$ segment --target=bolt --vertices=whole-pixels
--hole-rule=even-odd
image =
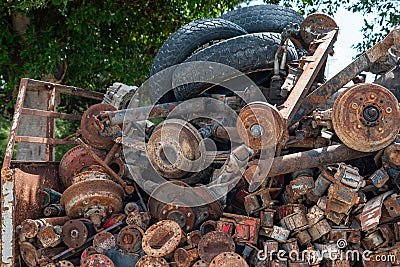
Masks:
[[[191,215],[191,213],[189,211],[187,214],[187,217],[190,217]]]
[[[79,237],[79,231],[76,229],[74,229],[70,231],[70,234],[71,238],[75,238],[74,239]]]
[[[375,99],[375,95],[373,94],[371,94],[370,97],[371,99]]]
[[[363,111],[363,117],[364,117],[366,121],[371,122],[375,122],[379,117],[379,110],[374,106],[367,106]]]
[[[253,125],[250,130],[250,132],[252,136],[257,138],[261,136],[263,134],[263,130],[261,126],[259,125]]]
[[[392,108],[391,107],[387,107],[386,109],[386,113],[390,114],[392,112]]]
[[[358,104],[354,102],[354,104],[353,102],[351,106],[353,109],[357,109],[358,108]]]
[[[362,126],[359,124],[357,126],[358,129],[361,129]]]
[[[380,132],[384,131],[383,130],[383,128],[379,127],[378,130]]]
[[[165,210],[163,210],[162,213],[164,215],[168,212]]]

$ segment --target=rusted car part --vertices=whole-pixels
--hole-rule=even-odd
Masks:
[[[72,218],[78,218],[82,217],[89,218],[93,222],[94,226],[99,227],[104,219],[109,214],[116,213],[120,211],[122,207],[122,201],[124,194],[123,188],[111,180],[103,179],[89,179],[87,180],[79,181],[65,190],[61,198],[61,204],[65,210],[67,215]]]
[[[223,232],[217,231],[213,231],[204,235],[201,239],[198,245],[198,253],[200,258],[208,263],[210,263],[213,259],[213,258],[221,253],[228,252],[234,252],[236,247],[234,242],[232,238],[227,234]]]
[[[147,153],[149,160],[156,171],[162,176],[169,179],[178,179],[183,177],[193,170],[192,172],[197,172],[197,166],[192,166],[193,162],[197,162],[201,155],[205,155],[205,148],[201,145],[202,137],[196,128],[189,123],[179,119],[168,119],[158,125],[152,134],[148,142],[147,149]]]
[[[138,226],[134,225],[131,225],[124,227],[119,233],[117,237],[117,245],[121,248],[130,253],[136,252],[141,249],[142,240],[144,233],[142,229]]]
[[[374,63],[383,62],[387,59],[389,49],[398,50],[400,35],[400,29],[393,29],[382,41],[376,44],[337,74],[304,98],[298,111],[291,122],[293,124],[301,120],[305,116],[309,114],[336,92],[360,73],[367,70],[372,67]]]
[[[382,214],[382,206],[385,199],[395,191],[388,191],[371,199],[367,202],[362,212],[360,220],[361,222],[361,226],[363,231],[367,231],[370,230],[378,225],[380,221]]]
[[[209,266],[211,267],[215,267],[219,266],[224,267],[248,267],[248,265],[246,261],[239,254],[232,252],[225,252],[216,256],[211,262]]]
[[[108,87],[107,91],[104,96],[103,103],[112,105],[113,106],[118,110],[125,109],[127,108],[131,100],[136,92],[138,88],[137,86],[129,86],[122,83],[115,82],[112,86]]]
[[[182,231],[180,227],[176,222],[169,220],[164,220],[150,226],[146,231],[142,239],[142,248],[145,253],[153,257],[162,257],[174,251],[181,242],[182,236]]]
[[[178,267],[190,266],[192,262],[196,260],[199,256],[198,254],[198,250],[196,248],[188,251],[183,248],[179,248],[175,250],[174,255],[174,260]]]
[[[90,157],[85,149],[80,146],[76,146],[65,153],[63,157],[60,162],[60,168],[59,173],[63,183],[67,188],[74,183],[70,179],[77,174],[88,169],[91,166],[98,163]],[[93,149],[93,153],[94,153],[99,157],[104,160],[107,152],[101,150]]]
[[[257,244],[258,238],[258,234],[260,223],[260,219],[236,214],[224,213],[222,217],[217,224],[217,230],[231,235],[238,244]]]
[[[32,238],[36,237],[40,230],[45,227],[49,225],[52,226],[58,226],[63,225],[67,220],[68,222],[69,218],[65,216],[61,217],[59,217],[45,218],[33,220],[31,219],[27,219],[22,222],[19,227],[19,232],[26,238]]]
[[[178,181],[173,181],[162,184],[155,188],[149,198],[148,203],[148,209],[152,217],[162,220],[168,219],[177,222],[184,232],[189,232],[195,226],[201,226],[199,225],[208,219],[214,220],[219,218],[222,214],[222,210],[221,206],[214,198],[208,190],[204,187],[198,187],[192,188],[185,183]],[[183,187],[189,190],[184,194],[177,195],[173,193],[177,190],[178,186]],[[161,198],[169,203],[164,203],[157,199]],[[199,203],[210,203],[206,205],[199,205]]]
[[[95,154],[91,151],[93,150],[79,138],[77,138],[76,141],[80,146],[84,148],[87,152],[100,166],[100,167],[112,177],[112,179],[119,183],[125,190],[128,194],[132,194],[135,189],[134,190],[134,186],[128,185],[126,181],[121,178],[109,165]]]
[[[88,108],[85,112],[82,117],[80,128],[83,140],[87,143],[96,148],[101,149],[109,149],[113,144],[113,139],[117,137],[120,133],[121,129],[117,125],[110,127],[103,127],[103,124],[97,119],[97,115],[102,111],[114,111],[117,109],[113,106],[108,104],[97,104]]]
[[[400,129],[400,113],[398,101],[394,95],[388,90],[380,85],[370,84],[364,84],[360,83],[350,87],[337,98],[333,107],[332,117],[332,121],[335,132],[343,143],[347,146],[357,151],[370,152],[377,151],[384,148],[394,141]]]
[[[169,265],[165,259],[161,257],[155,257],[147,255],[145,255],[136,263],[135,267],[146,267],[150,266],[159,267],[168,267]]]
[[[62,238],[64,243],[70,248],[77,248],[81,246],[87,241],[88,237],[92,235],[94,231],[92,223],[88,221],[76,219],[74,220],[70,220],[65,223],[62,228]]]
[[[236,125],[239,136],[244,142],[248,146],[253,149],[263,149],[273,147],[282,139],[284,131],[283,127],[284,123],[283,119],[279,111],[273,106],[264,102],[253,102],[242,108],[239,114]]]
[[[334,20],[329,16],[325,14],[321,13],[313,13],[305,18],[301,24],[300,33],[301,37],[306,44],[311,44],[314,40],[318,38],[318,37],[338,28],[338,26]]]
[[[116,246],[116,241],[114,236],[112,233],[106,232],[103,231],[103,232],[98,233],[94,236],[93,241],[93,246],[98,253],[102,253],[103,254],[107,251]]]

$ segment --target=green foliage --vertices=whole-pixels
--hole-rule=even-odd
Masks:
[[[19,82],[22,77],[40,79],[49,74],[56,73],[59,67],[64,64],[68,66],[63,83],[79,87],[102,91],[109,85],[116,81],[139,86],[147,77],[156,51],[170,34],[187,22],[204,17],[217,17],[223,10],[231,9],[241,1],[213,0],[193,1],[173,0],[159,1],[132,1],[110,0],[101,1],[93,0],[86,1],[68,0],[24,0],[0,2],[1,25],[0,38],[0,78],[2,89],[1,94],[0,107],[10,115],[12,107],[11,101]],[[26,15],[30,20],[23,36],[18,34],[16,22],[13,18],[17,14]]]

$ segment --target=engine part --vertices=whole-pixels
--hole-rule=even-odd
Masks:
[[[202,236],[210,232],[218,230],[217,229],[217,222],[215,221],[209,220],[204,222],[203,222],[201,226],[200,227],[200,231]]]
[[[264,235],[268,237],[278,241],[279,242],[284,242],[287,240],[290,233],[290,231],[282,227],[281,227],[274,225],[272,229],[270,228],[262,228],[262,231],[263,229],[265,233]],[[262,234],[261,231],[260,234]]]
[[[265,209],[260,212],[260,227],[264,227],[269,228],[273,227],[274,222],[274,218],[275,210],[271,209]]]
[[[232,252],[223,252],[215,257],[211,262],[209,266],[210,267],[219,267],[217,266],[226,267],[247,267],[249,266],[246,261],[246,260],[242,258],[239,254]]]
[[[150,137],[147,146],[147,156],[154,169],[162,176],[169,179],[177,179],[182,178],[190,172],[197,172],[200,165],[199,159],[201,155],[205,155],[205,149],[202,143],[202,137],[195,127],[183,120],[177,119],[168,119],[157,126]]]
[[[60,216],[62,217],[43,218],[35,220],[29,219],[23,220],[20,226],[21,228],[21,234],[26,238],[32,238],[36,237],[40,230],[44,227],[49,225],[53,226],[62,225],[67,221],[70,219],[66,216]]]
[[[113,139],[117,137],[121,130],[118,125],[104,127],[104,125],[98,120],[97,116],[103,111],[116,111],[116,108],[109,104],[95,104],[87,109],[83,114],[80,127],[83,140],[91,146],[95,148],[102,149],[110,149],[114,143]]]
[[[398,102],[395,96],[387,89],[379,85],[373,84],[357,84],[352,86],[342,93],[336,100],[333,107],[332,120],[335,132],[343,143],[347,146],[355,150],[365,152],[372,152],[380,150],[384,148],[394,141],[399,130],[400,115],[399,111]]]
[[[281,219],[281,225],[285,228],[292,231],[303,227],[307,225],[307,220],[305,215],[302,211],[298,211],[300,212],[293,213]]]
[[[197,247],[202,235],[200,231],[201,230],[196,230],[187,234],[187,242],[190,247]]]
[[[385,207],[387,212],[391,218],[391,220],[395,219],[399,217],[400,217],[400,206],[399,202],[400,198],[397,194],[392,194],[392,195],[385,199],[383,203],[384,207]]]
[[[113,106],[118,110],[124,109],[128,108],[128,106],[133,96],[139,87],[135,86],[129,86],[122,83],[116,82],[112,84],[114,85],[108,87],[106,92],[104,96],[103,103],[112,105]]]
[[[185,232],[189,232],[193,228],[195,224],[199,225],[204,221],[208,219],[218,219],[222,214],[222,209],[220,205],[209,191],[204,187],[192,187],[181,181],[175,180],[177,181],[167,182],[160,185],[152,192],[148,201],[148,209],[152,217],[162,220],[168,219],[177,222]],[[178,187],[187,187],[188,191],[184,189],[185,193],[179,194],[175,194]],[[165,203],[158,200],[160,195]],[[199,203],[209,203],[206,205],[199,205]]]
[[[244,203],[246,211],[249,215],[266,208],[270,206],[271,206],[272,200],[270,193],[272,191],[278,191],[281,189],[277,188],[266,188],[259,190],[246,196],[245,195]]]
[[[286,201],[288,203],[295,203],[301,198],[306,195],[315,187],[314,182],[314,180],[312,176],[305,176],[301,175],[290,182],[288,186],[286,186],[286,189],[283,197]]]
[[[87,180],[81,181],[71,186],[65,190],[61,198],[61,204],[69,217],[74,218],[84,217],[89,218],[93,223],[95,227],[99,227],[106,215],[119,212],[122,207],[122,199],[124,195],[124,192],[121,186],[112,181],[103,179],[95,179],[93,180]]]
[[[349,165],[347,165],[343,163],[339,163],[338,166],[337,170],[334,177],[343,184],[356,190],[357,190],[361,187],[365,186],[365,181],[363,181],[363,177],[359,174],[359,172],[358,168],[353,167]]]
[[[192,262],[196,260],[199,257],[197,249],[186,250],[183,248],[179,248],[175,250],[174,255],[174,260],[178,267],[183,267],[190,266]]]
[[[71,186],[74,182],[71,180],[73,176],[83,171],[85,171],[91,166],[97,164],[95,160],[90,156],[84,148],[80,146],[76,146],[65,153],[60,162],[59,167],[59,174],[63,183],[65,187]],[[93,148],[93,152],[98,156],[104,160],[106,156],[105,151],[94,149]]]
[[[80,247],[87,241],[88,237],[92,234],[94,230],[92,224],[89,222],[82,220],[77,219],[73,220],[70,220],[65,223],[62,228],[62,239],[65,244],[70,248],[76,248]]]
[[[307,230],[308,229],[302,229],[295,232],[295,235],[298,241],[300,246],[306,246],[310,245],[312,240],[310,235]]]
[[[253,149],[259,149],[274,148],[281,140],[283,136],[283,127],[284,123],[281,115],[275,107],[265,102],[254,102],[243,107],[239,114],[239,116],[236,125],[239,136],[246,145]]]
[[[338,25],[336,23],[333,18],[325,14],[319,13],[313,13],[305,18],[301,25],[300,34],[302,38],[305,43],[310,44],[314,40],[324,34],[334,29],[338,29]]]
[[[308,231],[311,237],[313,242],[319,239],[323,236],[327,234],[331,231],[331,227],[327,220],[325,219],[322,220],[318,222],[314,225],[309,228]]]
[[[213,231],[206,234],[202,237],[198,245],[198,252],[201,259],[209,263],[211,262],[214,257],[221,253],[226,252],[234,252],[236,247],[234,242],[232,238],[226,233],[217,231]]]
[[[103,253],[115,247],[116,243],[116,241],[114,236],[112,233],[104,231],[103,231],[96,234],[93,239],[93,246],[98,253],[105,254]]]
[[[141,247],[142,240],[144,233],[142,229],[138,226],[134,225],[129,225],[125,227],[119,232],[117,239],[117,245],[121,248],[130,253],[137,252]]]
[[[360,199],[357,190],[350,188],[339,183],[331,185],[328,191],[328,197],[326,207],[326,217],[330,220],[339,225],[343,218],[348,215],[351,209],[352,208],[359,203]]]
[[[182,235],[182,231],[180,227],[176,222],[169,220],[164,220],[156,223],[151,226],[146,231],[142,239],[142,247],[144,252],[148,255],[155,257],[162,257],[174,251],[181,241]]]
[[[311,207],[306,215],[307,219],[308,225],[313,225],[323,219],[325,214],[324,214],[323,210],[321,210],[317,205],[313,205],[315,206]]]
[[[157,267],[168,267],[169,265],[165,259],[161,257],[155,257],[147,255],[145,255],[136,263],[135,267],[146,267],[150,266]]]
[[[380,188],[382,188],[390,178],[388,174],[385,170],[384,168],[381,168],[377,170],[367,179],[371,180],[375,187]]]
[[[115,267],[115,266],[111,260],[106,256],[102,254],[93,254],[88,256],[87,256],[80,266],[83,267]]]
[[[61,226],[57,226],[47,225],[39,230],[38,235],[37,233],[37,238],[40,242],[44,248],[50,247],[54,247],[61,243],[62,239],[61,235],[62,229],[61,231]]]
[[[241,243],[256,244],[258,239],[258,232],[260,224],[260,219],[236,214],[224,213],[222,218],[217,222],[217,231],[221,231],[229,234],[233,236],[236,242]]]

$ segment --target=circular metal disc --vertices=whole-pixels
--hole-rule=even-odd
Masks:
[[[143,230],[139,227],[135,225],[129,225],[125,227],[119,232],[117,239],[117,242],[118,246],[130,253],[132,253],[138,251],[141,247],[142,239],[144,234]]]
[[[240,111],[236,126],[240,137],[246,145],[253,149],[262,149],[275,147],[282,138],[283,136],[283,131],[284,121],[282,116],[275,107],[265,102],[252,102],[247,105]]]
[[[60,202],[67,214],[71,218],[78,218],[83,216],[83,211],[87,208],[93,206],[100,206],[107,207],[111,212],[115,213],[120,211],[122,207],[122,199],[124,195],[124,191],[122,187],[114,182],[109,180],[99,179],[94,180],[86,180],[74,184],[65,190],[61,197]]]
[[[363,152],[372,152],[380,150],[384,148],[394,141],[399,130],[400,115],[397,98],[387,89],[382,86],[375,84],[368,84],[360,83],[349,88],[340,95],[336,100],[333,107],[332,116],[332,122],[335,132],[341,141],[347,146],[355,150]]]
[[[181,241],[182,235],[182,230],[176,222],[169,220],[164,220],[158,222],[154,224],[148,228],[143,237],[142,242],[142,247],[144,252],[149,255],[155,257],[162,257],[169,254],[174,251]]]
[[[216,256],[211,262],[209,266],[210,267],[248,267],[248,265],[244,258],[242,258],[239,254],[232,252],[225,252]]]
[[[115,247],[116,243],[116,241],[114,236],[112,233],[104,231],[97,233],[94,237],[93,242],[93,246],[97,252],[102,253],[109,250],[114,247]]]
[[[99,164],[95,160],[90,157],[85,149],[80,146],[76,146],[65,153],[59,164],[59,173],[63,184],[67,187],[73,184],[71,180],[73,176],[81,172],[87,170],[91,165]],[[103,160],[105,159],[106,155],[105,151],[95,149],[91,149],[95,154]]]
[[[154,257],[147,255],[146,255],[140,259],[136,264],[135,267],[150,267],[148,266],[157,267],[168,267],[169,265],[165,259],[161,257]]]
[[[205,155],[205,151],[202,151],[203,146],[200,145],[202,138],[196,128],[186,121],[178,119],[169,119],[158,125],[150,137],[147,146],[147,155],[154,169],[163,177],[171,179],[178,179],[183,177],[188,174],[191,167],[192,162],[200,158],[201,155]]]
[[[315,13],[306,17],[303,21],[301,25],[301,28],[300,33],[303,40],[308,44],[309,44],[319,35],[324,33],[328,33],[330,31],[338,28],[338,26],[331,16],[321,13]]]
[[[99,103],[101,104],[96,104],[88,108],[83,114],[80,127],[81,131],[82,137],[86,143],[93,147],[101,149],[108,149],[114,144],[113,137],[105,136],[101,136],[99,133],[100,129],[98,125],[96,116],[100,114],[100,112],[105,111],[116,111],[117,109],[113,106],[109,104]],[[117,131],[120,130],[118,126],[114,126],[113,130]]]
[[[192,229],[194,225],[195,221],[195,216],[193,210],[189,207],[181,203],[175,203],[169,203],[164,206],[161,210],[159,216],[160,220],[171,220],[177,222],[180,227],[186,232]]]
[[[94,254],[87,256],[83,262],[82,261],[81,267],[115,267],[115,266],[111,260],[106,256],[102,254]]]
[[[88,237],[88,230],[84,223],[82,221],[78,220],[69,220],[63,225],[62,230],[62,238],[64,243],[70,248],[76,248],[82,246],[86,241]]]
[[[214,231],[208,233],[203,236],[198,245],[198,249],[199,255],[201,259],[207,262],[212,262],[213,258],[221,253],[228,252],[235,252],[235,243],[233,239],[227,234],[223,232],[218,231]]]

